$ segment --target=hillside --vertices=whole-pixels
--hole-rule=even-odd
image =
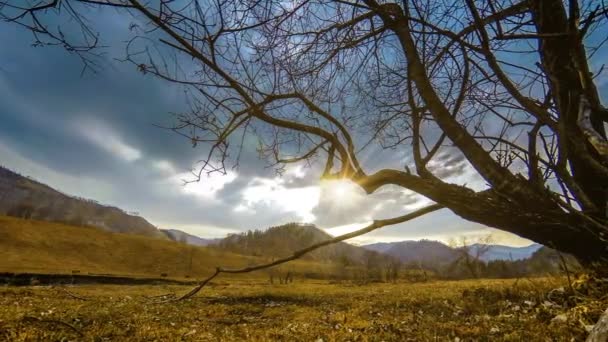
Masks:
[[[333,238],[332,236],[313,225],[306,225],[294,223],[273,227],[263,231],[255,230],[240,234],[233,234],[219,241],[216,246],[220,249],[241,254],[255,256],[263,256],[275,258],[284,257],[290,255],[295,251],[309,246],[315,243]],[[325,262],[336,262],[344,264],[361,263],[376,255],[361,247],[351,245],[342,241],[316,250],[304,256],[303,259]]]
[[[177,242],[184,243],[195,246],[207,246],[217,244],[222,239],[207,239],[183,232],[183,231],[175,229],[161,229],[161,232],[166,235],[169,239]]]
[[[405,241],[390,243],[377,243],[363,246],[364,248],[393,256],[405,263],[420,263],[424,265],[438,265],[451,263],[459,257],[459,250],[437,241],[421,240],[419,241]],[[522,247],[515,247],[500,245],[490,245],[474,244],[470,246],[470,254],[475,255],[477,249],[484,247],[488,250],[480,256],[480,260],[486,262],[500,260],[513,261],[530,259],[535,252],[543,246],[538,244]]]
[[[171,241],[129,234],[113,233],[94,228],[71,226],[63,224],[21,219],[12,217],[0,216],[0,272],[20,272],[68,274],[78,270],[82,274],[105,274],[150,277],[158,277],[165,272],[171,278],[183,278],[187,275],[193,278],[201,278],[213,273],[216,266],[241,267],[267,260],[263,258],[248,257],[214,249],[191,246]],[[287,266],[295,275],[314,272],[327,272],[329,266],[313,262],[299,260],[291,263]],[[265,277],[265,275],[255,273],[242,276],[248,278]]]
[[[402,262],[408,264],[417,264],[428,267],[433,267],[447,264],[456,260],[459,256],[459,252],[452,248],[438,241],[424,240],[418,241],[405,241],[393,243],[380,243],[363,246],[364,248],[386,254],[396,258]]]
[[[96,228],[72,226],[62,224],[0,216],[0,271],[52,273],[70,273],[76,269],[82,273],[152,276],[157,277],[164,272],[174,277],[183,277],[190,273],[194,276],[201,276],[211,272],[219,262],[226,265],[235,265],[244,264],[249,261],[244,257],[198,247],[194,247],[170,241],[136,235],[107,232]],[[190,258],[192,258],[192,270],[189,272]]]
[[[527,261],[533,271],[542,272],[554,272],[563,270],[565,264],[570,271],[580,269],[580,265],[576,258],[571,255],[559,252],[554,249],[544,246],[535,251]]]
[[[24,218],[100,228],[112,232],[127,233],[166,239],[168,237],[143,218],[135,215],[131,215],[116,207],[103,205],[91,200],[69,196],[37,181],[20,175],[5,168],[0,167],[0,215],[5,215]]]

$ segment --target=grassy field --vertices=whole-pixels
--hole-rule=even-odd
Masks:
[[[287,285],[271,285],[259,283],[220,280],[202,291],[197,297],[178,303],[156,303],[150,297],[170,293],[184,293],[189,287],[171,286],[76,286],[63,289],[44,287],[0,287],[0,340],[21,341],[241,341],[468,341],[579,341],[586,336],[585,326],[594,323],[606,303],[596,302],[566,310],[557,299],[547,297],[548,290],[565,285],[562,279],[448,281],[410,284],[375,284],[360,286],[314,282],[297,282]],[[564,314],[565,320],[553,319],[560,314]],[[86,298],[81,300],[71,295]]]
[[[306,274],[328,275],[333,271],[332,265],[298,259],[273,271],[277,275],[290,271],[297,281],[283,285],[268,283],[269,270],[240,276],[222,275],[195,297],[181,302],[157,303],[168,294],[184,294],[191,287],[162,285],[135,286],[86,285],[65,287],[22,287],[0,286],[0,341],[323,341],[583,341],[588,329],[608,305],[608,297],[604,294],[591,301],[581,294],[573,301],[557,288],[569,289],[570,285],[563,278],[545,278],[510,280],[435,281],[417,283],[333,284],[326,281],[303,280]],[[201,279],[211,274],[216,266],[242,267],[268,260],[229,253],[146,237],[105,232],[97,229],[34,221],[28,221],[0,216],[0,272],[70,273],[75,270],[83,273],[154,277],[166,272],[170,278],[183,279],[187,274],[192,279]]]
[[[0,272],[22,272],[62,274],[69,274],[76,270],[83,274],[107,274],[142,277],[158,277],[163,273],[174,279],[183,279],[187,276],[194,278],[206,277],[214,271],[216,266],[239,267],[269,261],[263,258],[248,257],[208,248],[190,246],[176,242],[135,235],[113,233],[94,228],[70,226],[62,224],[0,216]],[[299,260],[283,268],[295,274],[329,272],[330,266],[304,260]],[[258,278],[262,275],[248,275],[232,276],[236,278]]]

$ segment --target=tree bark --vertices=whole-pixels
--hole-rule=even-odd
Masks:
[[[580,214],[568,213],[558,206],[547,202],[539,202],[532,198],[522,198],[514,199],[506,197],[492,190],[479,193],[461,191],[458,187],[451,186],[442,188],[429,197],[453,211],[457,215],[467,220],[480,223],[509,232],[575,256],[585,266],[599,265],[604,268],[608,263],[608,244],[602,236],[606,234],[606,227],[594,223]]]
[[[562,0],[540,0],[531,2],[534,20],[538,33],[546,37],[539,39],[539,51],[544,71],[547,75],[552,96],[560,116],[560,131],[563,146],[564,160],[568,159],[575,180],[594,206],[583,207],[584,211],[598,219],[606,220],[606,205],[608,198],[608,179],[597,171],[592,162],[602,163],[601,157],[593,147],[586,140],[584,134],[577,125],[579,114],[579,106],[583,97],[589,101],[592,108],[600,109],[599,96],[596,89],[591,80],[584,49],[578,28],[575,12],[572,8],[569,19]],[[597,110],[591,113],[591,125],[605,140],[606,136],[602,119]]]

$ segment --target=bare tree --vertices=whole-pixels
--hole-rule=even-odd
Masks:
[[[461,262],[465,267],[473,278],[479,278],[481,275],[480,267],[483,262],[482,257],[487,254],[491,247],[491,244],[493,240],[492,235],[488,235],[481,237],[474,242],[472,242],[463,235],[458,241],[454,240],[450,242],[450,246],[456,249],[459,253],[459,258],[453,262],[454,266]]]
[[[34,205],[29,202],[25,202],[19,204],[7,211],[7,215],[16,217],[24,219],[31,219],[35,211],[35,209]]]
[[[386,277],[387,281],[395,283],[398,281],[401,268],[402,268],[402,264],[400,260],[392,257],[387,259],[385,264],[386,270]]]
[[[363,0],[238,1],[232,0],[189,1],[91,0],[0,0],[0,13],[5,20],[31,29],[37,45],[58,44],[79,56],[89,68],[98,40],[88,16],[88,7],[108,7],[131,14],[133,38],[126,46],[126,60],[143,72],[189,88],[191,111],[176,115],[174,131],[190,139],[193,144],[206,143],[210,148],[197,174],[226,171],[229,161],[237,166],[244,142],[256,141],[258,152],[280,171],[288,163],[305,162],[322,164],[322,178],[352,180],[370,194],[386,186],[406,188],[426,197],[463,218],[501,229],[575,255],[586,266],[606,260],[607,250],[608,146],[603,124],[608,116],[594,82],[593,58],[606,40],[608,9],[601,1],[551,0],[439,1],[405,0],[398,2]],[[474,187],[449,181],[450,169],[461,160],[486,186]],[[47,24],[57,16],[69,16],[83,35],[65,35],[60,26]],[[386,150],[400,156],[401,166],[385,165],[365,156]]]

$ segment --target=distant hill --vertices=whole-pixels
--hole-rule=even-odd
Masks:
[[[164,273],[170,278],[183,278],[188,275],[193,278],[207,277],[214,272],[216,266],[241,267],[265,261],[265,259],[245,256],[206,247],[189,246],[182,243],[137,235],[107,232],[96,228],[72,226],[64,224],[0,216],[0,272],[60,274],[71,274],[73,270],[83,274],[104,274],[150,277],[158,277]],[[298,260],[288,265],[294,274],[300,274],[320,270],[326,271],[328,266],[313,262]],[[264,276],[256,273],[236,277],[253,278]]]
[[[456,260],[460,256],[458,251],[438,241],[424,240],[418,241],[404,241],[392,243],[378,243],[363,246],[364,248],[386,254],[396,258],[404,263],[413,263],[428,267],[433,267],[447,264]]]
[[[203,238],[193,235],[187,233],[180,230],[172,229],[161,229],[161,232],[165,234],[169,239],[177,242],[184,243],[195,246],[204,246],[213,245],[218,243],[222,240],[220,238],[216,239],[207,239]]]
[[[540,248],[536,250],[528,260],[528,263],[538,272],[559,270],[563,268],[565,263],[570,271],[574,270],[580,267],[580,265],[576,259],[576,258],[569,254],[561,253],[561,257],[559,252],[551,248],[542,245]]]
[[[143,218],[139,216],[129,214],[118,208],[101,204],[95,201],[66,195],[46,185],[0,166],[0,215],[5,215],[23,218],[63,223],[81,226],[87,226],[99,228],[112,232],[127,233],[159,238],[167,239],[166,235]]]
[[[531,258],[534,253],[544,246],[535,243],[531,245],[523,247],[515,247],[500,245],[488,245],[488,250],[484,253],[482,255],[480,259],[483,261],[502,260],[523,260]],[[473,254],[474,252],[485,245],[475,244],[471,246],[471,251]]]
[[[291,223],[285,225],[268,228],[267,230],[253,230],[243,233],[230,235],[217,243],[217,248],[236,253],[254,256],[262,256],[274,258],[289,256],[295,251],[309,246],[315,243],[333,238],[332,236],[313,225]],[[340,242],[316,250],[304,256],[303,259],[314,260],[323,262],[332,261],[347,264],[362,263],[373,257],[383,257],[376,253],[344,242]]]
[[[406,241],[390,243],[377,243],[363,246],[364,248],[393,256],[406,263],[420,263],[423,265],[438,265],[451,263],[460,257],[459,251],[438,241],[421,240],[419,241]],[[489,245],[487,252],[483,253],[480,259],[487,262],[497,260],[522,260],[532,258],[530,257],[543,246],[539,244],[534,244],[524,247],[515,247],[499,245]],[[470,247],[470,253],[474,255],[476,250],[487,245],[475,244]]]
[[[381,242],[379,243],[375,243],[361,246],[363,247],[363,248],[381,253],[385,253],[393,247],[394,247],[396,243],[391,243]]]

